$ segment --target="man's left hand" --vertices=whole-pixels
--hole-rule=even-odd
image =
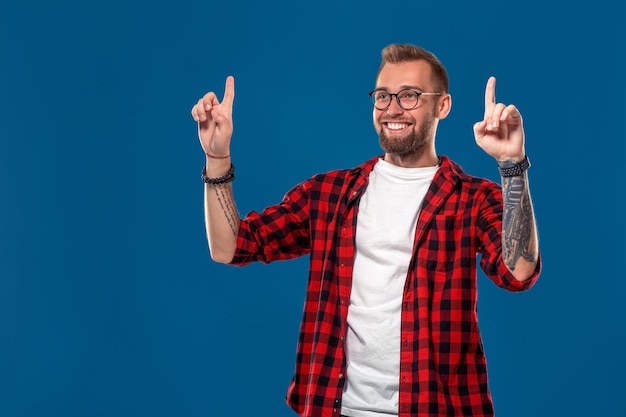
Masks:
[[[500,162],[507,161],[520,161],[525,158],[524,141],[524,134],[522,117],[518,109],[513,105],[506,105],[502,103],[496,103],[495,94],[495,89],[496,81],[495,77],[490,77],[487,83],[485,93],[485,107],[484,120],[476,123],[474,126],[474,131],[476,142],[483,150]]]

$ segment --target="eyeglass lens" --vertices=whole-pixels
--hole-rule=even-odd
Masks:
[[[409,110],[417,106],[420,93],[410,89],[400,90],[396,95],[383,90],[377,90],[371,95],[372,103],[377,109],[384,110],[390,105],[393,96],[396,96],[399,104],[404,110]]]

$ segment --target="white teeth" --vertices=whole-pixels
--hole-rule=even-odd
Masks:
[[[405,123],[388,123],[387,125],[388,129],[393,130],[399,130],[403,129],[408,125]]]

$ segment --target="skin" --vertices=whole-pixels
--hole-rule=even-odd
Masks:
[[[450,112],[452,101],[448,92],[438,96],[421,96],[415,109],[405,110],[400,107],[394,97],[388,109],[384,110],[373,109],[373,124],[379,136],[381,146],[385,151],[385,160],[400,167],[424,167],[438,165],[438,158],[435,148],[435,135],[439,120],[444,119]],[[526,173],[521,176],[502,179],[504,206],[502,239],[503,257],[505,263],[516,279],[523,281],[532,276],[536,267],[538,255],[537,233]],[[198,126],[200,142],[206,155],[206,173],[211,178],[223,176],[230,167],[230,143],[233,131],[232,109],[235,94],[234,77],[227,77],[223,99],[220,103],[215,93],[209,92],[193,106],[191,113]],[[486,86],[484,119],[473,126],[476,143],[503,166],[511,165],[525,158],[524,133],[521,114],[515,106],[497,103],[495,97],[496,79],[490,76]],[[211,256],[215,261],[228,263],[234,255],[240,218],[236,209],[231,183],[218,185],[205,184],[205,221]],[[401,63],[387,64],[381,70],[375,86],[394,93],[404,88],[414,88],[423,92],[439,92],[429,64],[422,60]]]
[[[230,75],[226,81],[224,96],[221,103],[214,92],[210,92],[203,96],[192,108],[192,116],[198,124],[198,133],[201,144],[206,156],[206,173],[209,178],[216,178],[225,175],[230,167],[230,143],[233,131],[233,125],[232,110],[235,93],[234,78]],[[234,200],[231,183],[217,185],[205,184],[205,223],[210,251],[213,260],[223,263],[229,263],[235,252],[240,219]]]
[[[527,171],[520,176],[502,178],[502,185],[504,209],[503,218],[502,244],[503,258],[504,262],[516,278],[521,281],[528,279],[533,275],[537,264],[539,251],[536,224],[529,188]],[[490,77],[487,83],[485,91],[485,106],[484,119],[474,124],[474,132],[476,143],[487,153],[496,159],[501,166],[511,166],[525,158],[524,144],[525,140],[522,117],[518,109],[513,105],[506,105],[496,102],[495,93],[496,81],[495,77]]]
[[[404,110],[398,104],[394,95],[389,107],[385,110],[373,109],[373,121],[375,129],[379,134],[381,145],[386,152],[384,159],[389,162],[402,167],[424,167],[437,165],[439,160],[435,150],[435,134],[439,120],[444,118],[448,115],[451,108],[451,96],[447,93],[442,96],[420,96],[417,107],[410,110]],[[430,65],[426,61],[421,60],[394,64],[386,64],[381,70],[377,80],[376,87],[395,93],[405,88],[413,88],[422,92],[437,92]],[[390,124],[405,123],[406,127],[399,129],[392,129]]]

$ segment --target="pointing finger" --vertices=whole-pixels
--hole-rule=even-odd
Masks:
[[[222,102],[226,107],[232,108],[233,103],[235,94],[234,77],[232,76],[228,76],[226,80],[225,91],[224,96]]]
[[[493,76],[488,79],[485,91],[485,120],[487,120],[491,115],[496,103],[495,94],[495,90],[496,80]]]

